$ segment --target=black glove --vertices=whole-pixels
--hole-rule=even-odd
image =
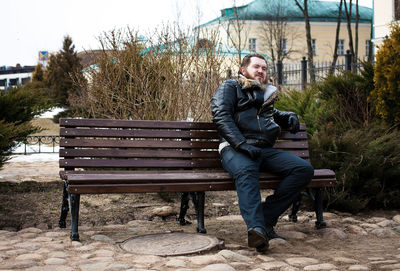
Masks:
[[[254,146],[247,143],[243,143],[237,147],[237,150],[247,155],[253,160],[254,160],[258,157],[259,157],[261,153],[261,149],[259,148]]]
[[[290,115],[288,121],[289,129],[290,133],[294,134],[298,132],[300,129],[300,125],[299,120],[296,114],[295,115],[294,113]]]

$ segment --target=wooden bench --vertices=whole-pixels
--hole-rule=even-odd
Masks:
[[[87,194],[166,192],[183,192],[181,211],[179,221],[184,225],[188,199],[188,193],[192,193],[195,203],[199,232],[205,232],[204,225],[204,191],[216,191],[235,190],[235,185],[229,175],[222,168],[219,155],[217,150],[219,145],[218,134],[213,123],[201,122],[167,121],[114,120],[104,119],[60,119],[60,175],[65,184],[63,192],[62,208],[59,226],[66,227],[66,218],[69,210],[68,201],[71,209],[71,240],[79,240],[78,225],[80,194]],[[316,189],[314,203],[317,220],[316,227],[321,228],[326,225],[323,219],[322,196],[322,188],[335,186],[336,182],[334,171],[326,169],[317,169],[313,179],[308,187]],[[300,132],[293,134],[283,130],[281,136],[274,147],[291,152],[305,159],[309,159],[307,136],[303,123]],[[275,189],[281,180],[277,177],[263,172],[260,176],[260,185],[262,189]],[[290,217],[294,222],[297,217],[298,204],[295,204]]]

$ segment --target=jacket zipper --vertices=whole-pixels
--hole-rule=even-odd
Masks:
[[[259,116],[257,113],[258,128],[259,127],[260,132],[262,132],[261,127]]]

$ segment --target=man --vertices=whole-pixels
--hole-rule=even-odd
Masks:
[[[239,72],[239,78],[235,80],[228,80],[221,84],[212,99],[212,113],[213,121],[216,125],[220,136],[220,145],[219,149],[223,166],[226,171],[230,173],[235,182],[241,214],[247,226],[248,232],[248,246],[256,248],[260,252],[267,251],[269,239],[281,237],[275,233],[274,228],[280,215],[295,201],[301,191],[312,179],[314,171],[311,165],[306,161],[290,153],[274,149],[273,146],[282,128],[288,128],[293,134],[299,130],[299,121],[296,113],[280,111],[274,108],[274,103],[277,99],[277,89],[268,83],[267,76],[267,63],[265,58],[258,54],[251,54],[244,57]],[[283,177],[283,179],[273,194],[262,203],[259,182],[259,171],[266,171]]]

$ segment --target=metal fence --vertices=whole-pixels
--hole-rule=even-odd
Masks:
[[[56,135],[49,135],[45,136],[28,136],[25,141],[20,143],[17,147],[12,153],[17,154],[21,154],[44,153],[55,153],[59,152],[59,146],[60,136]]]
[[[276,65],[276,75],[273,77],[277,79],[276,80],[275,84],[284,86],[289,88],[300,89],[305,89],[307,84],[311,83],[310,76],[310,67],[307,66],[307,61],[304,56],[300,63],[289,64],[285,64],[279,61]],[[333,74],[337,74],[345,70],[349,71],[358,72],[360,67],[361,67],[361,63],[352,63],[352,56],[348,50],[345,56],[345,60],[337,61],[333,69]],[[315,81],[319,82],[328,76],[332,68],[330,62],[321,62],[317,63],[314,63],[314,67]]]

